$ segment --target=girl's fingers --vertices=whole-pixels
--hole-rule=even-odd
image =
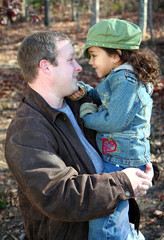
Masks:
[[[145,167],[145,173],[147,173],[152,179],[154,175],[154,171],[153,168],[152,163],[147,163]]]

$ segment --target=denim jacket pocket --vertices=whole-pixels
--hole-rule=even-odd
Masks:
[[[151,97],[147,91],[147,89],[145,85],[141,83],[140,82],[139,87],[137,91],[138,96],[140,100],[141,101],[143,106],[145,106],[151,103],[152,101]]]
[[[101,152],[103,155],[114,156],[121,159],[128,159],[129,161],[130,155],[130,139],[128,135],[124,134],[111,134],[99,133],[96,138],[98,147]]]
[[[111,134],[101,133],[97,134],[97,144],[100,151],[103,155],[103,159],[106,161],[110,162],[110,163],[119,165],[122,167],[138,167],[144,165],[148,162],[150,161],[150,150],[149,141],[146,139],[139,139],[133,131],[126,131],[128,132]]]

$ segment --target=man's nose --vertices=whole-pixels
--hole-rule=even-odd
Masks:
[[[81,72],[82,71],[82,67],[76,60],[75,68],[77,72]]]

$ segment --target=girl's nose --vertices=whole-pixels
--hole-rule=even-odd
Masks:
[[[90,58],[88,63],[91,65],[93,64],[92,58]]]

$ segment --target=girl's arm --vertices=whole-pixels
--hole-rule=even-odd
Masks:
[[[139,99],[136,89],[135,79],[132,79],[128,80],[124,78],[126,77],[123,77],[118,79],[118,78],[113,81],[111,88],[111,92],[110,99],[108,104],[107,109],[103,108],[100,108],[99,112],[98,112],[91,114],[87,114],[82,117],[84,119],[84,123],[87,128],[90,128],[100,132],[111,132],[121,131],[131,122],[138,111],[139,111],[142,104],[140,100]],[[106,110],[101,110],[104,109]]]
[[[80,89],[73,94],[69,96],[70,99],[74,101],[78,101],[79,100],[85,96],[87,95],[91,97],[96,99],[100,99],[100,98],[97,92],[96,87],[95,89],[91,86],[81,81],[80,80],[77,84],[79,88]]]

